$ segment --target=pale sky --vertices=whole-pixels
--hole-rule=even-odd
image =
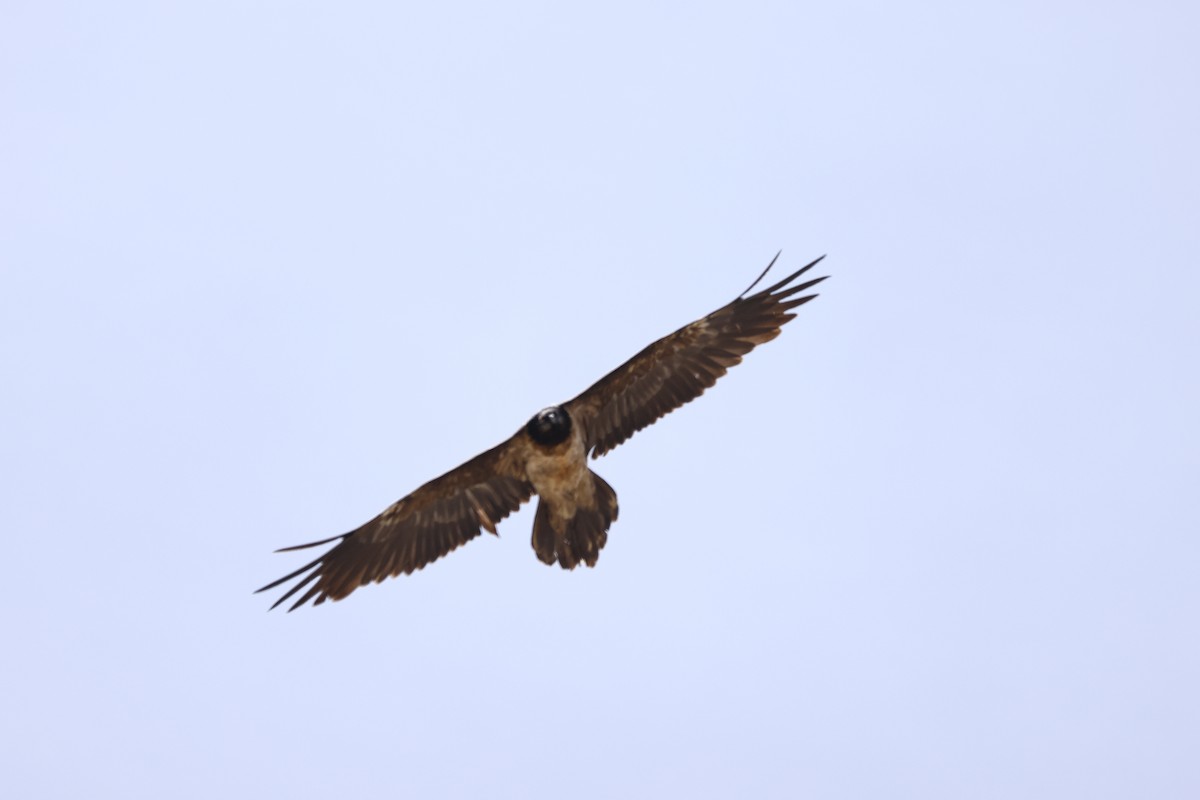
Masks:
[[[668,4],[242,2],[7,2],[0,11],[0,333],[4,561],[1,737],[6,795],[25,798],[458,797],[519,798],[1192,798],[1200,796],[1200,369],[1200,102],[1200,11],[1175,3]],[[820,299],[707,393],[592,465],[617,490],[622,511],[595,570],[544,567],[529,547],[533,505],[426,570],[288,616],[251,591],[308,560],[273,549],[349,531],[409,491],[507,437],[541,407],[568,399],[653,340],[733,299],[781,247],[780,276],[827,252]]]

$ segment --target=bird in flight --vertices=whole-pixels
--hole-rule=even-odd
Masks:
[[[304,590],[288,610],[345,598],[360,586],[419,570],[486,530],[497,536],[496,525],[537,493],[539,497],[532,530],[532,546],[540,561],[572,570],[581,563],[594,567],[618,513],[617,495],[607,482],[588,467],[587,457],[598,458],[665,415],[702,394],[753,348],[778,336],[782,326],[795,316],[792,310],[818,296],[804,293],[826,277],[792,283],[822,260],[822,256],[768,288],[749,294],[776,262],[778,254],[749,288],[726,306],[654,342],[571,401],[539,411],[512,437],[410,493],[357,529],[335,537],[282,549],[278,553],[337,543],[317,559],[256,591],[267,591],[293,580],[297,581],[272,605],[273,609]]]

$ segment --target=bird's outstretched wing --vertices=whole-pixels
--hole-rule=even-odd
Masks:
[[[422,486],[370,521],[349,533],[312,543],[284,548],[279,553],[339,542],[328,551],[305,566],[257,590],[267,591],[296,578],[300,580],[271,606],[272,610],[308,586],[289,612],[312,600],[314,605],[346,597],[358,587],[422,568],[480,534],[482,528],[496,534],[495,525],[529,499],[534,490],[524,474],[525,443],[519,434]]]
[[[822,277],[792,286],[792,282],[822,260],[824,255],[770,287],[747,296],[774,264],[778,254],[754,283],[733,302],[654,342],[565,405],[572,418],[584,426],[586,446],[595,458],[607,452],[668,413],[701,395],[753,348],[778,336],[782,326],[796,315],[790,311],[818,295],[798,295],[826,278]]]

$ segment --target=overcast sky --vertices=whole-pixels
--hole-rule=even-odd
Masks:
[[[1200,797],[1200,270],[1200,24],[1189,3],[652,4],[295,2],[12,2],[0,9],[0,530],[4,533],[2,779],[13,797],[978,798]],[[733,299],[782,247],[781,275],[826,252],[821,297],[708,393],[592,465],[619,493],[621,513],[595,570],[546,568],[531,551],[532,505],[426,570],[288,616],[251,591],[308,560],[273,549],[351,530],[409,491],[507,437],[541,407],[570,398],[651,341]]]

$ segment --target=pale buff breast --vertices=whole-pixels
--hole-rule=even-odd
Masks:
[[[571,515],[577,506],[591,508],[594,504],[594,485],[589,472],[584,444],[579,427],[575,426],[569,438],[560,444],[546,449],[534,445],[526,463],[526,473],[536,492],[557,511]]]

